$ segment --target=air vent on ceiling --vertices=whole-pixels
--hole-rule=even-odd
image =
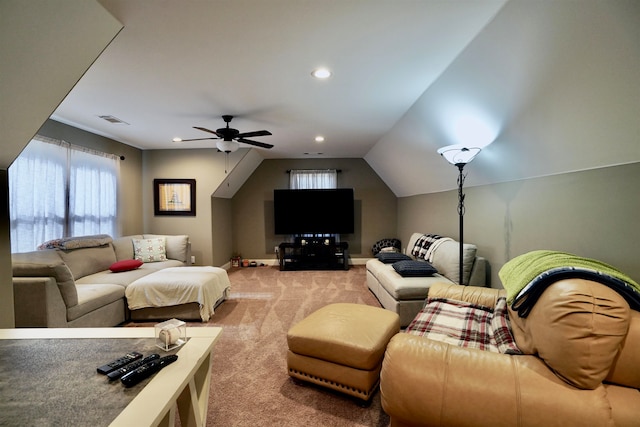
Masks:
[[[122,124],[129,125],[129,123],[123,121],[111,115],[102,115],[98,117],[113,124]]]

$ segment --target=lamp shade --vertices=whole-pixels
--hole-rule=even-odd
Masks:
[[[438,154],[442,155],[448,162],[454,165],[463,165],[471,162],[477,155],[481,151],[480,147],[467,146],[463,145],[449,145],[441,148],[437,150]]]
[[[225,141],[224,140],[216,142],[216,147],[221,151],[227,153],[234,152],[238,150],[239,146],[239,144],[233,141]]]

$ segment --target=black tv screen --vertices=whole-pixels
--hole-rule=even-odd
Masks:
[[[354,232],[354,194],[353,189],[344,189],[308,189],[298,190],[278,189],[274,190],[274,208],[275,234],[350,234]]]

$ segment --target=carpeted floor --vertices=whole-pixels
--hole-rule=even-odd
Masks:
[[[375,395],[370,407],[362,408],[351,398],[313,386],[297,386],[288,376],[286,366],[286,335],[289,328],[320,307],[333,302],[348,302],[380,306],[366,286],[365,268],[357,265],[348,271],[280,271],[274,267],[232,269],[229,274],[232,285],[230,298],[219,307],[209,324],[223,327],[223,333],[215,348],[212,386],[208,417],[209,426],[388,426],[388,416],[381,410],[379,392]]]
[[[379,391],[375,394],[369,407],[363,408],[354,399],[316,386],[295,384],[286,373],[286,334],[290,327],[320,307],[335,302],[346,302],[381,306],[366,285],[365,266],[354,266],[348,271],[281,271],[276,267],[236,268],[228,272],[232,286],[230,298],[217,308],[209,323],[188,322],[188,326],[221,326],[223,332],[214,349],[212,383],[207,420],[207,426],[281,426],[312,426],[389,426],[389,418],[381,408]],[[154,324],[139,324],[135,326],[149,326]]]

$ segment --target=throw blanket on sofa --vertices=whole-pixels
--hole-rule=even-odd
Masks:
[[[458,346],[505,354],[521,354],[512,334],[507,309],[506,298],[500,297],[494,308],[443,298],[428,298],[425,305],[404,332],[420,336]]]
[[[411,254],[418,259],[423,259],[428,261],[432,261],[432,256],[438,246],[444,242],[452,239],[438,235],[434,234],[425,234],[417,239],[412,250],[411,249]]]
[[[640,285],[618,270],[608,264],[595,260],[576,256],[568,253],[545,250],[538,250],[521,255],[511,260],[504,265],[499,272],[499,276],[507,293],[507,303],[511,305],[512,309],[517,311],[520,317],[527,317],[531,309],[545,289],[556,281],[568,278],[578,278],[590,280],[606,285],[621,294],[633,310],[640,310]]]
[[[37,247],[38,250],[53,249],[71,250],[75,249],[84,248],[97,247],[109,244],[113,241],[111,236],[104,234],[98,235],[82,236],[57,239],[51,240],[43,243]]]

